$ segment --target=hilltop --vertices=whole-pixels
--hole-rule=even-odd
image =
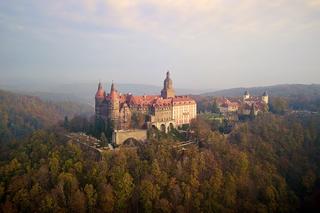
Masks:
[[[284,84],[282,85],[267,86],[259,87],[255,87],[243,88],[245,87],[238,88],[234,88],[222,90],[206,93],[201,94],[201,95],[206,96],[227,96],[232,97],[239,96],[243,95],[244,91],[248,90],[251,95],[260,96],[265,91],[267,91],[270,96],[292,97],[297,96],[320,96],[320,84],[312,84],[308,85],[304,84]]]

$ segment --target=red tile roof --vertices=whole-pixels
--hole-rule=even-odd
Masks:
[[[170,106],[172,104],[172,100],[171,98],[169,99],[158,98],[156,99],[155,100],[153,104],[153,106]]]
[[[169,98],[165,99],[160,96],[154,95],[134,96],[131,94],[119,94],[114,88],[106,97],[104,91],[100,93],[104,93],[103,97],[105,96],[106,101],[107,100],[113,100],[117,98],[119,100],[120,104],[126,103],[130,106],[135,106],[139,107],[148,106],[165,106],[189,104],[193,104],[197,103],[190,97],[186,96],[177,96],[173,98]]]
[[[128,101],[129,101],[130,105],[142,105],[140,106],[152,105],[152,104],[155,100],[156,99],[160,97],[158,96],[134,96],[130,95],[130,97]]]
[[[186,104],[193,104],[197,103],[190,97],[186,96],[177,96],[173,98],[172,99],[173,105]]]

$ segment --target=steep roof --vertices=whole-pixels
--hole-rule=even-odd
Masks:
[[[98,98],[104,98],[105,96],[105,92],[102,87],[101,82],[99,82],[97,91],[95,97]]]
[[[133,96],[131,95],[129,99],[130,106],[131,105],[141,105],[143,106],[148,105],[152,105],[152,104],[155,100],[156,99],[161,97],[159,96],[150,95],[140,96]]]
[[[115,86],[114,83],[112,83],[110,92],[109,96],[111,101],[112,100],[119,99],[119,95],[116,89],[115,90]]]

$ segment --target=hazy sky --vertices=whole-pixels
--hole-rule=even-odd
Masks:
[[[182,88],[220,88],[267,85],[283,83],[320,83],[320,0],[171,0],[51,0],[0,0],[0,81],[12,81],[16,79],[52,81],[61,82],[112,81],[123,83],[135,83],[161,85],[167,69],[171,71],[175,86]]]

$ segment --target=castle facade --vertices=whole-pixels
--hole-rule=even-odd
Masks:
[[[95,97],[95,110],[96,118],[112,121],[116,130],[124,130],[132,128],[132,116],[137,113],[145,115],[145,127],[154,127],[165,132],[166,132],[172,128],[186,124],[189,124],[192,119],[196,118],[197,114],[197,106],[195,100],[187,96],[176,96],[173,87],[173,83],[170,77],[170,73],[167,72],[162,91],[161,90],[161,95],[151,95],[135,96],[131,94],[120,94],[116,89],[114,83],[112,83],[110,93],[106,94],[100,82]]]

